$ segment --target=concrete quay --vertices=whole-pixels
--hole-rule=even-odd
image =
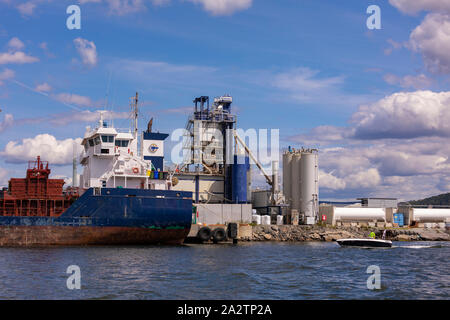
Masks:
[[[381,238],[385,229],[386,231],[386,239],[394,241],[450,241],[450,231],[445,229],[413,228],[377,227],[355,226],[339,226],[339,227],[315,225],[262,225],[238,224],[238,234],[237,239],[240,241],[280,241],[291,242],[314,241],[335,241],[342,238],[368,238],[370,233],[374,232],[377,238]],[[188,238],[191,241],[196,238],[198,230],[205,225],[192,225]],[[226,230],[226,226],[221,224],[207,226],[212,230],[218,228],[222,228]]]

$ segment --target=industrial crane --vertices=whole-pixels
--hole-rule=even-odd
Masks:
[[[238,135],[236,131],[237,130],[233,130],[234,137],[236,141],[240,143],[251,158],[255,163],[256,165],[261,171],[266,179],[267,183],[271,186],[273,186],[273,179],[268,175],[259,162],[245,143]]]
[[[259,170],[261,171],[265,178],[267,182],[271,187],[271,192],[272,204],[276,205],[284,202],[284,198],[281,194],[279,190],[278,175],[278,161],[272,162],[272,177],[267,173],[248,147],[245,143],[239,136],[235,130],[233,130],[233,133],[236,143],[240,143],[253,161],[254,161]]]

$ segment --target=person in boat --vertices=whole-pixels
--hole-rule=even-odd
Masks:
[[[383,231],[382,239],[385,240],[386,238],[386,230]]]
[[[370,238],[375,239],[376,237],[375,233],[373,232],[371,232],[369,236]]]

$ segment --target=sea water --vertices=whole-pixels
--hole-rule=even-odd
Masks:
[[[367,249],[357,248],[341,248],[336,243],[324,242],[294,243],[266,242],[236,244],[161,246],[125,246],[10,248],[0,248],[0,299],[450,299],[450,242],[394,242],[394,248]],[[379,266],[380,289],[369,289],[367,283],[371,275],[369,266]],[[70,266],[78,266],[80,289],[69,289],[68,280],[72,276]]]

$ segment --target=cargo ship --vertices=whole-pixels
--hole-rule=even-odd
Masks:
[[[9,185],[0,192],[0,246],[78,245],[166,244],[181,244],[189,233],[192,220],[192,192],[171,190],[172,184],[172,175],[164,170],[164,141],[169,135],[152,131],[150,122],[147,130],[138,135],[137,118],[137,94],[136,94],[133,113],[134,129],[122,132],[107,124],[101,111],[99,125],[93,129],[87,127],[82,143],[84,149],[79,159],[84,171],[80,176],[78,187],[64,188],[64,179],[50,179],[51,170],[47,161],[42,161],[39,155],[35,161],[29,161],[26,177],[22,179],[13,178],[9,181]],[[140,138],[140,152],[138,152],[138,142]]]

